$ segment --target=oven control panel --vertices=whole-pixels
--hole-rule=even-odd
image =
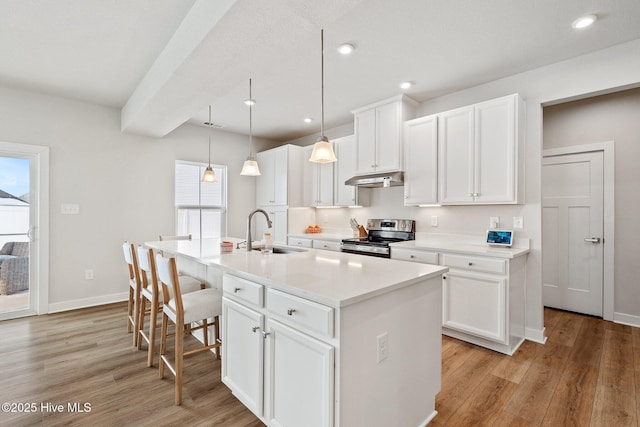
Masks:
[[[367,229],[370,230],[392,231],[415,232],[415,220],[399,219],[368,219],[367,222]]]

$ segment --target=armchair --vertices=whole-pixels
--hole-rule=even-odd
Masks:
[[[8,295],[29,289],[29,242],[7,242],[0,250],[0,295]]]

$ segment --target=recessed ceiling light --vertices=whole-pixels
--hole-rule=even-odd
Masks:
[[[580,29],[585,28],[593,24],[597,19],[596,15],[586,15],[588,16],[584,16],[577,19],[572,23],[572,27],[575,29]]]
[[[252,106],[256,104],[256,103],[255,99],[249,98],[244,100],[245,105],[250,106]]]
[[[305,118],[304,117],[304,122],[307,123],[311,123],[313,120],[313,118],[309,117]]]
[[[409,89],[412,85],[412,83],[407,81],[401,83],[400,86],[401,89]]]
[[[343,55],[348,55],[352,53],[355,48],[354,47],[352,44],[344,43],[338,47],[338,52],[342,54]]]

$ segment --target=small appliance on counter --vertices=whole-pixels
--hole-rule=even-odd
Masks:
[[[390,258],[390,248],[389,244],[400,241],[415,240],[415,221],[403,219],[369,219],[367,222],[368,235],[362,226],[356,224],[359,232],[361,227],[364,234],[364,236],[347,239],[343,239],[341,245],[341,251],[344,252],[388,258]],[[352,218],[351,225],[355,232],[354,224],[355,220]]]

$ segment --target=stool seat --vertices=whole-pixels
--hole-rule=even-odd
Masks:
[[[183,294],[182,299],[184,314],[183,323],[192,323],[205,318],[212,312],[218,313],[222,313],[222,293],[216,289],[206,289]],[[176,311],[176,302],[174,298],[168,302],[168,306]],[[170,315],[172,321],[175,321],[175,312],[173,317]]]

